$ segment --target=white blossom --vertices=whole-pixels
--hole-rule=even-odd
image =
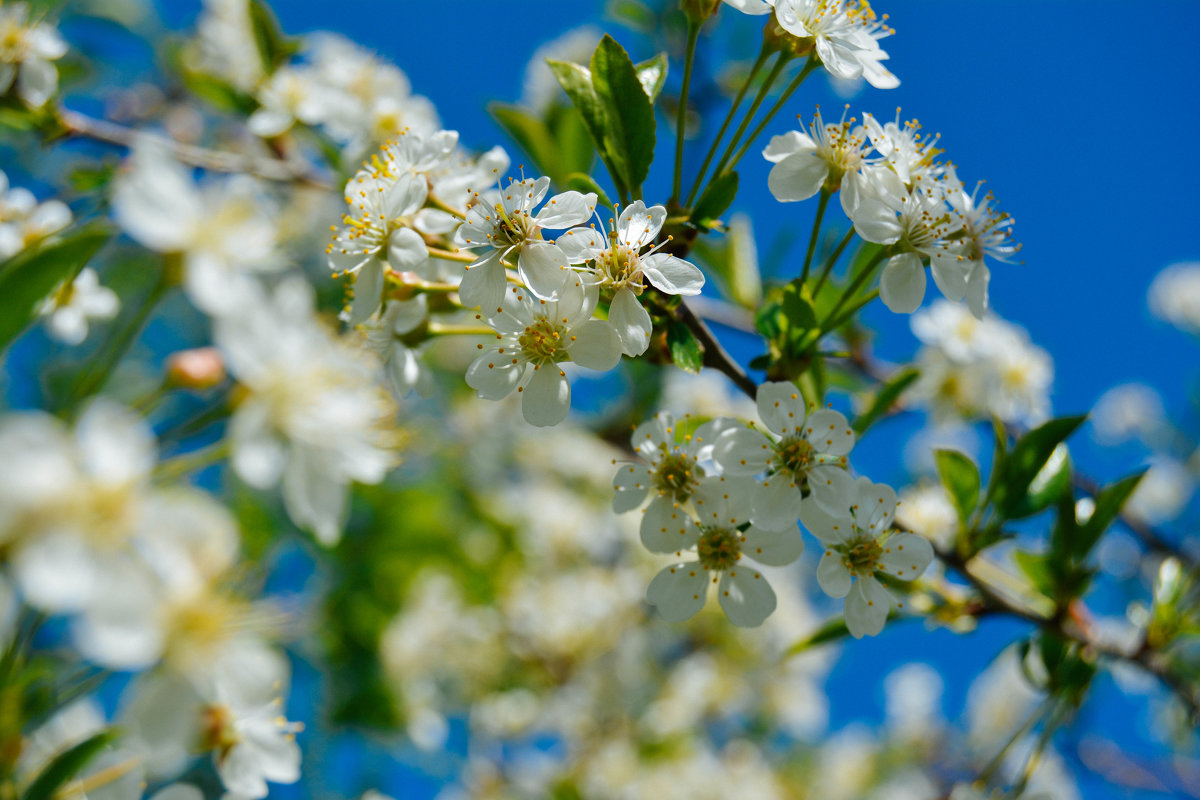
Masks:
[[[6,94],[15,84],[17,95],[31,108],[42,108],[57,90],[58,72],[52,62],[67,54],[67,45],[54,27],[43,22],[30,20],[30,6],[25,2],[12,2],[0,7],[0,94]]]
[[[783,29],[800,39],[812,39],[822,64],[831,75],[844,79],[862,77],[875,88],[890,89],[899,86],[899,80],[880,63],[890,57],[877,42],[895,32],[875,14],[867,0],[775,0],[775,18]],[[742,11],[753,7],[752,0],[741,0],[736,4]]]
[[[111,289],[101,286],[96,271],[86,266],[71,280],[65,282],[43,301],[38,313],[45,319],[50,335],[63,343],[74,345],[82,343],[88,336],[89,320],[109,320],[116,316],[119,309],[119,298]]]
[[[1154,315],[1184,331],[1200,335],[1200,262],[1184,262],[1169,266],[1156,275],[1148,291],[1149,306]]]
[[[843,119],[837,123],[825,123],[818,109],[815,119],[808,132],[796,131],[773,137],[763,152],[764,158],[774,164],[768,176],[768,186],[773,196],[780,202],[792,202],[806,200],[823,190],[831,192],[841,189],[841,202],[848,216],[857,205],[863,179],[861,170],[870,149],[864,127],[854,119]]]

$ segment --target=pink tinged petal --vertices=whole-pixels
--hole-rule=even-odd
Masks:
[[[845,618],[850,634],[856,638],[876,635],[883,629],[893,601],[892,597],[887,591],[874,577],[866,576],[856,580],[845,600]]]
[[[590,320],[572,331],[573,340],[566,348],[573,362],[583,367],[599,371],[606,371],[615,367],[621,358],[621,345],[617,335],[610,324],[601,320]],[[542,369],[552,368],[552,364]]]
[[[704,274],[695,266],[689,262],[664,253],[656,253],[642,259],[643,274],[655,287],[668,294],[691,296],[699,294],[705,282]]]
[[[990,280],[990,271],[983,262],[978,262],[967,277],[967,287],[965,297],[968,307],[974,316],[980,320],[984,317],[989,307],[988,296],[988,284]]]
[[[592,228],[573,228],[557,238],[555,242],[567,257],[569,263],[578,264],[601,257],[606,250],[608,245],[607,240],[596,230]]]
[[[781,475],[774,475],[760,483],[756,483],[751,491],[751,520],[756,525],[771,529],[781,529],[794,524],[800,517],[803,506],[801,492],[789,477]]]
[[[804,541],[799,531],[794,524],[789,529],[771,530],[752,525],[744,533],[744,541],[742,547],[743,554],[757,562],[770,566],[782,566],[792,563],[803,553]]]
[[[819,409],[807,418],[805,425],[805,437],[818,452],[836,456],[843,456],[849,453],[855,441],[855,436],[846,419],[841,413],[831,409]]]
[[[661,229],[666,217],[665,207],[658,205],[647,208],[642,200],[637,200],[622,211],[617,223],[619,240],[636,250],[653,241]]]
[[[965,260],[960,260],[958,253],[953,250],[943,250],[939,249],[931,255],[931,266],[930,270],[935,284],[944,296],[951,300],[958,301],[963,299],[967,289],[967,269],[970,263]]]
[[[660,495],[652,499],[643,516],[640,526],[640,535],[643,545],[653,553],[672,553],[686,549],[696,543],[699,533],[692,518],[680,508],[671,497]]]
[[[613,480],[613,486],[615,493],[613,504],[614,513],[624,513],[638,507],[644,500],[650,488],[650,475],[648,469],[642,465],[626,464],[619,468]]]
[[[646,596],[647,601],[656,607],[660,616],[671,622],[682,622],[694,616],[703,606],[705,602],[708,582],[708,573],[696,562],[688,562],[672,565],[662,570],[652,579],[647,589]]]
[[[541,299],[552,300],[557,299],[568,278],[574,276],[574,272],[569,269],[566,255],[557,245],[547,242],[534,242],[523,245],[520,249],[518,259],[518,268],[522,279],[533,294]]]
[[[517,387],[524,372],[524,365],[512,363],[512,359],[507,353],[503,354],[491,349],[475,359],[467,370],[465,378],[467,384],[477,391],[479,398],[491,400],[500,400],[512,393]]]
[[[812,497],[824,510],[835,516],[842,514],[854,503],[854,479],[845,468],[829,465],[810,468],[807,478]]]
[[[615,295],[609,310],[609,322],[615,330],[620,341],[621,348],[625,355],[636,357],[645,352],[648,346],[653,328],[650,316],[641,305],[631,289],[622,286]]]
[[[734,476],[749,476],[757,474],[764,470],[774,450],[770,442],[760,431],[740,426],[726,431],[719,436],[713,448],[712,458],[724,473]]]
[[[849,512],[849,505],[841,514],[834,514],[823,508],[819,502],[811,497],[805,500],[801,508],[800,520],[804,528],[826,545],[844,544],[853,532],[852,527],[853,520]]]
[[[801,430],[806,418],[805,402],[798,388],[793,383],[776,381],[765,383],[759,387],[756,396],[756,404],[759,416],[769,430],[780,435],[787,435]]]
[[[768,178],[768,188],[778,202],[793,202],[806,200],[817,194],[823,186],[829,174],[829,164],[815,153],[801,152],[789,156],[778,163],[771,169]]]
[[[843,598],[850,592],[852,581],[849,571],[845,566],[841,555],[831,550],[826,550],[820,559],[817,570],[817,580],[822,590],[832,598]]]
[[[387,259],[391,267],[398,271],[411,271],[423,265],[429,258],[428,248],[420,235],[414,230],[410,228],[399,228],[388,238]]]
[[[902,253],[889,259],[883,270],[880,281],[880,296],[885,305],[894,313],[912,313],[919,308],[924,296],[926,284],[925,271],[919,256],[913,253]]]
[[[557,364],[548,363],[533,371],[533,375],[524,388],[522,400],[522,411],[524,419],[531,425],[545,427],[556,425],[564,420],[569,410],[571,394],[569,382]]]
[[[354,287],[354,294],[350,312],[350,325],[356,325],[365,322],[381,306],[384,283],[384,263],[378,259],[372,259],[358,271]]]
[[[738,565],[723,575],[718,586],[718,600],[730,622],[739,627],[759,627],[775,609],[777,604],[776,597],[767,580],[759,570],[749,568],[745,565]]]
[[[785,134],[772,137],[767,146],[762,153],[763,157],[770,162],[777,164],[795,153],[810,153],[816,151],[816,146],[812,139],[804,133],[799,131],[790,131]]]
[[[19,70],[17,80],[18,93],[27,104],[35,108],[40,108],[54,95],[58,84],[58,74],[54,65],[48,61],[37,59],[31,59],[23,62]]]
[[[907,581],[915,580],[923,573],[933,559],[934,554],[931,544],[921,536],[909,533],[899,533],[890,537],[883,544],[884,550],[879,562],[887,572]]]
[[[583,194],[577,191],[569,191],[552,197],[534,218],[541,227],[551,229],[562,229],[588,222],[593,216],[598,196],[594,193]]]
[[[491,251],[483,259],[467,266],[459,287],[459,295],[464,308],[481,308],[485,314],[489,314],[500,308],[505,298],[505,290],[507,281],[504,267],[501,261],[501,251]]]

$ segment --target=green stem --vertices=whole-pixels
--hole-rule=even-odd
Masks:
[[[983,783],[988,783],[997,770],[1002,766],[1004,759],[1013,746],[1023,737],[1036,726],[1039,721],[1053,710],[1054,697],[1047,697],[1033,712],[1025,722],[1019,727],[979,774],[976,780]]]
[[[817,296],[837,262],[855,234],[855,230],[852,226],[848,231],[832,254],[827,260],[824,266],[821,274],[812,292],[814,298]]]
[[[689,92],[697,42],[701,26],[696,21],[689,19],[684,69],[681,91],[678,104],[676,126],[676,144],[672,197],[678,201],[681,190],[685,133]]]
[[[230,453],[230,445],[225,439],[163,461],[157,466],[156,477],[163,482],[169,482],[180,479],[188,474],[212,465],[228,457]]]
[[[748,76],[736,95],[729,111],[721,125],[705,158],[689,193],[685,206],[690,208],[696,197],[705,175],[728,128],[747,91],[769,56],[770,52],[765,43],[754,63]]]
[[[823,333],[833,329],[830,325],[831,321],[837,319],[838,314],[847,301],[855,295],[873,274],[876,268],[888,255],[888,251],[884,249],[879,252],[856,276],[830,312],[821,327]]]
[[[1034,747],[1027,759],[1021,777],[1010,789],[1006,796],[1010,800],[1017,800],[1024,792],[1036,768],[1063,716],[1061,708],[1055,707],[1049,715]]]
[[[775,63],[760,89],[746,114],[739,125],[714,169],[713,176],[714,180],[722,175],[731,156],[737,146],[742,140],[743,135],[784,68],[792,58],[792,54],[785,51],[781,51]]]
[[[875,289],[856,302],[839,316],[837,318],[827,322],[828,327],[822,326],[822,335],[839,327],[865,306],[876,299],[879,295],[879,290]]]
[[[824,214],[831,195],[830,191],[823,187],[820,192],[819,202],[812,228],[801,276],[801,283],[805,283],[808,278],[812,260],[815,250]]]
[[[789,85],[784,92],[746,140],[739,151],[728,164],[726,168],[730,170],[738,163],[752,143],[756,141],[766,126],[809,75],[817,67],[817,62],[810,59]]]

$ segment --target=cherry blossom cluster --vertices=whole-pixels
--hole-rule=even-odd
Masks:
[[[67,53],[67,45],[54,27],[31,17],[29,4],[25,2],[12,2],[0,7],[0,95],[13,93],[24,103],[33,108],[41,108],[54,95],[58,87],[58,70],[52,62],[61,58]]]
[[[825,548],[817,572],[818,582],[830,597],[845,598],[845,620],[854,637],[879,634],[893,605],[901,604],[876,577],[878,572],[906,582],[917,579],[933,559],[933,551],[926,539],[893,529],[897,498],[892,488],[851,476],[846,460],[856,438],[843,414],[832,409],[808,407],[793,384],[771,381],[758,388],[757,405],[761,427],[721,416],[694,428],[664,411],[635,430],[631,444],[641,461],[620,466],[614,480],[614,510],[621,512],[637,508],[650,496],[640,524],[641,541],[651,552],[695,557],[674,563],[661,570],[647,588],[647,598],[667,620],[683,621],[703,608],[710,584],[717,586],[718,602],[734,625],[756,628],[776,609],[776,597],[761,566],[784,567],[799,558],[804,547],[797,519]]]
[[[868,112],[862,120],[842,118],[838,123],[827,123],[819,112],[806,131],[795,131],[773,138],[762,153],[773,165],[767,182],[777,201],[791,202],[840,191],[841,205],[862,240],[886,246],[888,258],[880,278],[880,297],[888,308],[897,313],[911,313],[921,306],[925,294],[927,266],[941,294],[952,300],[965,302],[975,316],[982,319],[988,308],[989,271],[985,258],[1007,262],[1020,248],[1010,240],[1013,218],[992,208],[992,194],[980,195],[980,186],[968,193],[952,166],[940,161],[936,137],[922,135],[920,125],[915,121],[881,123]]]

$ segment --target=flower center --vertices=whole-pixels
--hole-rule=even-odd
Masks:
[[[660,462],[654,472],[653,478],[660,493],[672,495],[677,502],[684,502],[689,498],[697,482],[694,470],[694,464],[692,458],[680,453],[667,453]]]
[[[798,436],[783,438],[776,446],[776,455],[777,461],[781,468],[795,477],[798,481],[804,477],[809,467],[815,460],[813,447],[805,438]]]
[[[496,215],[493,237],[493,245],[498,248],[522,244],[528,239],[533,238],[527,223],[528,215],[518,211],[510,216],[501,203],[497,203],[495,207]]]
[[[614,242],[608,253],[609,257],[602,262],[601,267],[603,271],[604,282],[613,288],[618,289],[627,285],[636,292],[640,292],[642,287],[641,274],[641,264],[637,253],[624,245]]]
[[[564,329],[559,325],[544,317],[540,317],[528,326],[524,330],[518,337],[518,343],[526,359],[530,362],[540,364],[555,361],[555,357],[562,348]]]
[[[710,571],[725,571],[736,565],[741,555],[741,546],[743,538],[738,530],[719,526],[718,528],[704,528],[697,544],[697,551],[699,562],[704,569]]]
[[[847,544],[842,552],[844,565],[854,576],[869,576],[875,572],[883,550],[882,546],[876,538],[864,535]]]

